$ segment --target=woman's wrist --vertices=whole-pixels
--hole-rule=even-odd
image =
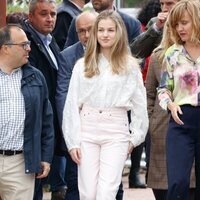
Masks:
[[[167,109],[171,111],[171,107],[173,103],[170,99],[167,103]]]

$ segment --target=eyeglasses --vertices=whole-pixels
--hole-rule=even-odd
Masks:
[[[30,49],[31,41],[25,41],[27,42],[17,43],[19,44],[15,43],[7,43],[3,45],[16,45],[20,46],[25,50],[27,50],[29,47]]]
[[[90,27],[86,29],[79,29],[78,28],[77,33],[81,35],[85,35],[87,31],[89,33],[90,32],[92,27]]]

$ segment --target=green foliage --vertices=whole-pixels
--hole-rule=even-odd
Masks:
[[[14,5],[12,4],[13,0],[7,0],[7,6],[6,11],[7,9],[7,14],[15,12],[28,12],[28,4],[27,2],[29,1],[17,0],[18,4]],[[140,7],[143,3],[147,1],[148,0],[121,0],[121,3],[122,7],[129,8],[136,7]],[[56,3],[59,4],[63,1],[61,0],[56,0]],[[23,5],[22,3],[23,1]]]
[[[8,14],[16,12],[28,12],[28,5],[22,6],[24,7],[17,5],[8,4],[6,7],[6,13]]]
[[[15,12],[26,12],[27,14],[28,10],[28,1],[24,1],[20,0],[22,1],[18,0],[17,2],[14,6],[13,1],[14,0],[9,0],[11,1],[7,1],[6,9],[6,13],[9,14]],[[57,5],[58,4],[62,2],[62,0],[56,0]]]
[[[128,8],[140,7],[144,4],[143,3],[147,1],[148,0],[126,0],[122,1],[122,0],[120,1],[123,2],[123,7]]]

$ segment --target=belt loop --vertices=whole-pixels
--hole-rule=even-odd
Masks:
[[[5,155],[5,151],[3,149],[3,157]]]

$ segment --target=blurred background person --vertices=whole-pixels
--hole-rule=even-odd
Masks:
[[[160,2],[159,0],[150,0],[146,1],[139,12],[137,16],[137,18],[141,23],[142,27],[142,31],[145,31],[146,30],[146,26],[152,18],[157,16],[160,11],[161,13],[161,9]]]
[[[83,7],[89,0],[63,0],[61,4],[59,6],[58,4],[57,13],[57,18],[55,27],[53,31],[53,35],[55,38],[57,43],[61,50],[63,50],[68,34],[68,32],[72,19],[79,15],[82,11]]]
[[[100,0],[102,1],[96,0],[91,0],[92,5],[94,10],[98,13],[102,12],[102,11],[110,9],[111,10],[115,10],[122,18],[125,24],[127,32],[128,38],[129,43],[138,36],[141,32],[141,25],[139,21],[135,18],[134,18],[129,15],[118,10],[114,5],[114,0]],[[77,42],[78,40],[78,38],[75,27],[75,20],[73,20],[70,27],[68,34],[68,37],[66,42],[65,47],[67,47]]]
[[[149,142],[149,136],[147,132],[145,143],[143,143],[134,149],[131,154],[131,164],[129,176],[129,188],[146,188],[146,181],[142,181],[140,174],[140,167],[141,159],[143,151],[143,147],[145,147],[145,151],[146,157],[145,156],[146,162],[146,177],[148,172],[149,150]],[[147,2],[146,2],[138,14],[138,19],[141,23],[142,30],[144,30],[148,22],[160,12],[160,5],[159,0],[151,0]],[[140,65],[141,65],[142,71],[143,79],[144,83],[146,78],[146,74],[148,67],[149,57],[143,60]]]
[[[31,42],[31,50],[29,56],[29,62],[35,67],[41,71],[44,76],[46,80],[49,92],[49,98],[53,109],[54,119],[55,141],[54,156],[50,173],[49,177],[54,177],[50,179],[50,183],[52,191],[52,196],[59,196],[61,199],[65,197],[66,187],[66,183],[64,177],[65,167],[65,163],[63,162],[64,156],[63,156],[66,151],[66,147],[59,127],[57,113],[56,109],[55,98],[57,79],[57,72],[59,68],[63,63],[62,57],[60,53],[60,50],[55,40],[51,34],[55,26],[57,13],[56,8],[56,0],[31,0],[29,4],[29,9],[28,20],[23,21],[23,28],[26,33],[28,38]],[[43,183],[47,183],[47,180],[42,179],[36,179],[35,195],[34,199],[38,200],[42,199],[43,194],[41,180]]]
[[[6,23],[8,24],[12,24],[10,23],[15,24],[22,24],[24,20],[28,19],[28,14],[24,12],[15,12],[7,14],[6,19]]]
[[[160,0],[161,12],[158,13],[157,17],[153,17],[148,23],[146,26],[146,31],[141,34],[136,38],[133,41],[132,39],[131,47],[131,51],[134,56],[141,58],[145,58],[151,55],[152,51],[160,44],[162,37],[163,28],[166,21],[168,15],[170,11],[177,2],[181,0]]]

